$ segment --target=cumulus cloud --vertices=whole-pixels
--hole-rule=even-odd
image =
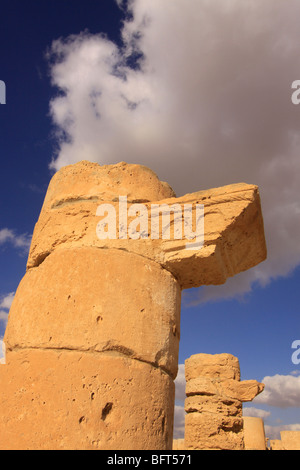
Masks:
[[[266,425],[264,426],[265,430],[265,434],[267,438],[272,439],[281,439],[280,431],[300,431],[300,426],[299,422],[294,424],[284,425]]]
[[[179,364],[178,368],[178,372],[177,376],[175,380],[175,399],[174,422],[174,428],[173,435],[174,439],[179,439],[184,438],[185,418],[185,412],[183,404],[186,397],[185,388],[186,388],[185,371],[185,364]]]
[[[262,381],[265,385],[265,390],[252,401],[256,404],[260,403],[282,408],[293,407],[300,407],[300,376],[288,375],[281,375],[277,374],[273,376],[267,376],[262,379]]]
[[[300,108],[291,103],[291,83],[299,77],[299,50],[300,32],[298,23],[300,4],[298,0],[262,0],[258,2],[233,0],[130,0],[122,31],[123,46],[117,46],[101,33],[92,35],[87,32],[55,40],[49,53],[49,60],[52,83],[58,91],[50,102],[50,111],[56,132],[58,150],[50,166],[54,169],[85,159],[103,164],[115,163],[122,160],[146,165],[152,168],[162,180],[168,181],[178,195],[198,190],[232,183],[245,182],[259,185],[262,200],[269,259],[257,267],[230,280],[225,286],[210,286],[200,290],[199,301],[230,297],[249,291],[257,283],[264,286],[274,278],[288,275],[300,262],[299,188],[300,182]],[[117,0],[118,4],[125,9],[126,2]]]
[[[265,419],[269,417],[271,413],[268,411],[261,409],[253,407],[243,407],[243,416],[254,417]]]
[[[0,338],[0,364],[5,364],[5,343],[3,342],[3,338]]]
[[[5,326],[6,325],[8,317],[8,313],[12,303],[15,294],[16,293],[12,292],[5,295],[2,295],[2,297],[0,297],[0,322],[3,322]]]
[[[185,372],[185,365],[183,364],[179,364],[178,369],[178,373],[175,382],[175,401],[184,401],[186,397],[185,391],[186,387]]]
[[[173,438],[176,439],[180,439],[184,438],[185,424],[185,414],[186,414],[183,406],[175,405],[174,418],[174,425]]]
[[[11,292],[11,293],[5,295],[0,298],[0,308],[9,309],[10,309],[12,302],[14,298],[15,292]]]
[[[24,252],[28,252],[28,251],[30,247],[31,240],[31,236],[27,234],[23,234],[19,235],[13,230],[6,228],[2,228],[4,229],[0,229],[0,246],[8,243],[19,249]]]

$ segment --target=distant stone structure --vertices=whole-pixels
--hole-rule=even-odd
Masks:
[[[185,361],[186,389],[185,412],[186,410],[184,446],[186,450],[241,450],[245,449],[242,410],[242,402],[253,401],[253,398],[263,391],[264,385],[254,380],[240,381],[240,368],[238,359],[231,354],[218,354],[214,355],[204,354],[195,354]]]
[[[243,426],[244,440],[245,450],[267,450],[267,440],[265,435],[264,422],[262,418],[245,416],[243,419]]]
[[[128,164],[104,165],[83,161],[63,168],[53,176],[33,235],[26,272],[18,288],[10,311],[4,339],[6,347],[6,364],[0,365],[0,449],[172,449],[174,402],[174,380],[177,373],[180,330],[180,309],[181,289],[203,285],[224,283],[228,277],[255,266],[267,257],[258,187],[253,185],[239,184],[189,194],[176,198],[173,190],[146,167]],[[186,239],[164,238],[152,239],[144,235],[137,239],[128,237],[120,217],[120,196],[127,199],[128,204],[142,204],[149,208],[152,203],[183,206],[204,204],[204,246],[200,249],[186,249]],[[99,223],[98,206],[106,203],[114,207],[118,222],[115,238],[100,239],[95,231]],[[248,390],[232,379],[233,406],[239,414],[238,401]],[[196,382],[191,379],[188,408],[198,400],[194,395]],[[196,425],[190,412],[188,427],[188,446],[192,445],[191,431]],[[228,419],[228,426],[239,426],[239,417]],[[174,226],[174,216],[169,225]]]
[[[281,431],[280,434],[281,439],[275,440],[270,440],[270,450],[300,450],[300,431],[291,431],[287,430],[285,431]]]

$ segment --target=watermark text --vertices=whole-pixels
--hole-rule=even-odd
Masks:
[[[114,205],[109,203],[104,203],[98,206],[96,216],[102,217],[97,225],[96,232],[98,238],[102,240],[109,239],[132,239],[136,240],[141,239],[186,240],[185,249],[198,250],[202,248],[204,244],[204,205],[188,203],[182,204],[152,204],[134,203],[128,207],[127,196],[119,196],[118,204]]]
[[[300,102],[300,80],[296,80],[292,82],[291,88],[296,90],[292,93],[291,98],[292,102],[294,105],[298,105]]]
[[[6,85],[4,81],[0,80],[0,104],[6,104]]]
[[[295,350],[292,355],[291,359],[293,363],[293,364],[298,365],[300,364],[300,340],[294,340],[291,346],[293,350],[294,348]]]

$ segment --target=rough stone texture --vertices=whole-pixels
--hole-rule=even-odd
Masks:
[[[52,177],[34,233],[27,264],[27,271],[18,288],[10,311],[5,337],[7,364],[0,367],[0,395],[1,449],[42,449],[171,449],[174,406],[174,379],[177,375],[180,328],[180,289],[207,284],[222,284],[228,278],[265,260],[266,250],[258,189],[255,185],[240,184],[189,194],[177,199],[169,184],[161,182],[149,168],[124,163],[102,166],[84,161],[63,168]],[[96,211],[100,204],[109,203],[115,207],[118,221],[120,196],[127,196],[128,205],[143,202],[149,210],[152,203],[183,204],[204,204],[205,246],[199,250],[186,249],[187,240],[161,239],[132,239],[128,237],[102,240],[97,237],[96,228],[99,221]],[[239,425],[239,418],[229,415],[219,426],[227,427]],[[236,378],[234,367],[229,373],[231,381]],[[237,406],[235,398],[230,398],[233,408]],[[238,393],[233,385],[232,395]]]
[[[256,417],[243,417],[244,425],[244,436],[245,450],[266,450],[267,448],[265,432],[263,419]]]
[[[280,433],[283,450],[300,450],[300,431],[281,431]]]
[[[169,448],[172,444],[174,385],[169,375],[157,368],[145,363],[116,355],[112,352],[104,354],[76,351],[32,349],[22,349],[10,354],[9,364],[0,367],[1,387],[0,439],[0,449],[30,449],[53,449],[120,450]]]
[[[214,355],[201,353],[201,357],[199,354],[193,355],[185,363],[185,376],[187,381],[200,377],[218,378],[240,380],[240,367],[238,358],[232,355],[226,354],[218,354]]]
[[[185,410],[187,414],[185,420],[185,436],[184,445],[186,450],[241,450],[245,449],[242,411],[242,402],[249,401],[264,390],[264,385],[253,380],[240,381],[240,369],[238,359],[230,354],[220,354],[214,355],[198,354],[192,356],[185,361],[186,391]]]
[[[122,163],[102,167],[94,163],[81,162],[62,169],[54,175],[51,181],[40,216],[34,231],[31,248],[27,264],[28,268],[36,266],[56,248],[62,246],[66,247],[87,246],[122,249],[139,254],[157,262],[174,274],[182,288],[195,287],[206,284],[223,284],[228,277],[250,268],[266,259],[266,249],[258,188],[254,185],[238,184],[188,194],[179,198],[173,197],[174,193],[166,183],[161,183],[154,173],[144,167]],[[119,230],[116,239],[100,240],[96,234],[96,228],[99,218],[96,214],[97,206],[103,203],[114,204],[118,221],[119,215],[119,196],[128,195],[128,204],[143,202],[147,207],[150,218],[150,205],[154,203],[165,204],[193,204],[193,210],[196,204],[205,204],[204,247],[199,250],[185,250],[187,240],[162,239],[154,240],[149,237],[136,240],[128,238],[119,240]]]
[[[152,261],[120,250],[102,250],[90,247],[69,249],[63,248],[54,251],[39,267],[27,271],[18,288],[10,313],[10,317],[5,336],[7,359],[11,351],[19,348],[30,348],[102,352],[113,351],[160,367],[175,378],[177,373],[180,326],[180,290],[177,283],[171,274]],[[129,265],[131,274],[124,284],[124,275]],[[66,266],[69,273],[66,277]]]
[[[277,440],[270,440],[270,445],[269,449],[272,450],[285,450],[282,444],[281,440],[277,439],[279,440],[275,439]]]
[[[185,426],[185,446],[186,450],[243,450],[243,421],[241,417],[232,417],[224,416],[221,414],[213,414],[208,411],[207,412],[197,413],[193,412],[186,415]]]

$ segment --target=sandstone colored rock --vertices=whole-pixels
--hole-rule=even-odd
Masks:
[[[286,430],[288,431],[281,431],[280,433],[282,445],[285,451],[286,450],[300,450],[300,431],[292,431]]]
[[[270,440],[270,450],[300,450],[300,431],[292,431],[286,430],[288,431],[281,431],[280,434],[281,439],[274,440]]]
[[[238,359],[234,356],[225,353],[223,354],[216,354],[214,355],[201,353],[193,355],[185,362],[185,372],[186,380],[189,381],[196,378],[208,376],[210,378],[222,378],[222,380],[229,379],[240,380],[240,367]]]
[[[111,353],[101,354],[90,352],[37,349],[22,349],[10,354],[9,364],[0,367],[1,398],[0,429],[0,449],[51,450],[99,450],[103,449],[114,450],[150,449],[164,447],[169,449],[172,445],[174,384],[169,375],[149,364]]]
[[[263,419],[256,417],[250,417],[243,417],[244,425],[243,427],[244,431],[244,436],[245,450],[265,450],[267,449],[265,432]]]
[[[230,354],[209,355],[205,354],[196,354],[185,361],[186,391],[185,410],[187,414],[185,420],[185,436],[184,445],[187,450],[241,450],[245,449],[242,411],[242,402],[249,401],[264,390],[264,385],[254,380],[240,381],[240,369],[238,359]]]
[[[179,198],[174,197],[174,193],[166,183],[161,183],[153,172],[141,166],[122,163],[102,167],[94,163],[81,162],[64,168],[55,174],[50,184],[40,216],[35,228],[27,265],[29,268],[37,266],[55,249],[62,246],[66,247],[87,246],[123,249],[152,259],[171,272],[179,282],[182,288],[194,287],[206,284],[223,284],[227,278],[250,268],[266,259],[266,249],[258,188],[254,185],[236,184],[185,195]],[[96,234],[96,227],[100,219],[96,215],[97,207],[101,204],[108,203],[114,205],[116,212],[116,218],[119,222],[119,196],[128,195],[128,206],[134,203],[144,203],[148,209],[149,218],[151,214],[151,203],[174,205],[192,204],[194,211],[197,204],[205,204],[204,247],[199,250],[186,250],[186,239],[151,239],[151,232],[148,238],[132,239],[128,237],[120,240],[119,227],[117,223],[116,239],[100,240]]]
[[[6,364],[0,367],[0,395],[1,449],[145,449],[158,450],[171,449],[174,406],[174,379],[177,373],[180,330],[180,295],[182,289],[199,285],[224,283],[228,277],[256,265],[266,258],[266,249],[258,188],[254,185],[240,184],[190,194],[177,198],[168,184],[160,181],[152,171],[142,166],[123,163],[102,166],[85,161],[63,168],[54,175],[50,183],[40,215],[34,230],[27,266],[27,271],[18,288],[10,311],[4,339],[6,346]],[[204,246],[200,249],[188,249],[193,240],[157,237],[133,239],[120,221],[125,197],[127,207],[144,208],[152,220],[151,204],[176,204],[177,213],[181,213],[185,204],[191,204],[193,215],[197,215],[197,204],[204,204]],[[99,239],[96,230],[99,220],[98,206],[109,203],[118,222],[114,239]],[[215,421],[226,447],[231,427],[241,426],[239,416],[228,415]],[[175,216],[172,212],[169,223],[174,236]],[[233,365],[227,372],[232,380],[236,378]],[[135,221],[136,215],[128,214],[128,224]],[[163,216],[157,214],[157,220],[164,224]],[[149,220],[147,227],[153,229]]]
[[[188,413],[197,412],[202,413],[208,410],[211,413],[219,413],[225,416],[241,416],[242,410],[242,401],[235,399],[230,399],[226,397],[221,396],[214,396],[205,394],[199,395],[187,396],[185,403],[185,411]]]
[[[242,437],[243,421],[241,417],[232,417],[224,416],[221,414],[213,414],[209,412],[204,412],[200,413],[189,413],[186,415],[185,426],[185,446],[186,450],[243,450],[243,441]]]
[[[177,375],[180,328],[180,290],[176,281],[172,275],[158,264],[137,255],[114,249],[108,251],[90,247],[77,248],[71,249],[61,248],[56,250],[37,267],[27,271],[19,286],[11,309],[5,337],[7,356],[17,348],[27,349],[32,348],[55,350],[76,350],[90,352],[113,352],[146,362],[162,368],[174,379]],[[124,275],[130,265],[130,275],[124,284]],[[66,277],[66,266],[69,273]]]
[[[281,440],[279,440],[275,439],[277,440],[270,440],[270,450],[284,450]]]

